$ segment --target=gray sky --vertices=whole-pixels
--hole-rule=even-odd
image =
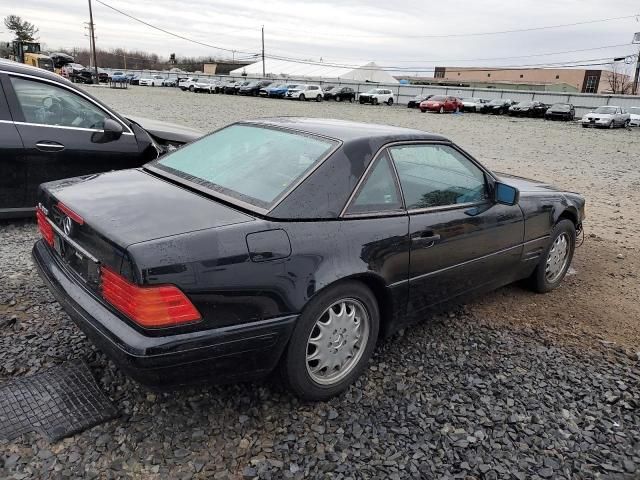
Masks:
[[[309,59],[350,64],[374,60],[380,65],[399,65],[419,70],[437,65],[478,66],[516,65],[606,58],[638,51],[630,44],[633,32],[640,31],[640,23],[634,18],[562,28],[498,35],[439,38],[419,38],[426,36],[510,30],[640,14],[640,3],[636,0],[522,0],[509,2],[504,0],[449,0],[444,2],[373,0],[327,0],[323,2],[278,0],[260,1],[232,0],[103,0],[111,5],[157,26],[206,43],[249,52],[260,51],[260,25],[265,25],[266,53]],[[178,55],[231,57],[229,53],[194,44],[167,35],[136,22],[94,2],[93,8],[98,48],[139,49],[165,56],[174,51]],[[18,14],[40,28],[40,40],[50,51],[61,47],[88,46],[84,22],[88,21],[88,2],[81,0],[30,0],[14,3],[4,14]],[[582,49],[627,44],[622,47],[536,57],[493,60],[489,59]],[[0,38],[10,39],[4,26],[0,26]]]

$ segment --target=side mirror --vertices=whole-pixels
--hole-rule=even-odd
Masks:
[[[104,120],[103,132],[96,132],[93,134],[91,139],[93,143],[106,143],[117,140],[121,137],[123,132],[123,128],[121,124],[110,118]]]
[[[494,201],[497,203],[507,205],[514,205],[518,203],[519,197],[519,190],[516,188],[506,184],[498,182],[494,183]]]

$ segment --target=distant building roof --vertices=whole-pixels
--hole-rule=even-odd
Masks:
[[[305,78],[321,80],[347,80],[378,83],[399,83],[395,78],[372,62],[360,64],[356,67],[341,67],[330,65],[324,65],[316,63],[311,64],[281,60],[265,59],[265,74],[269,77],[292,78]],[[262,61],[254,63],[231,71],[229,75],[235,75],[262,76],[263,72]]]

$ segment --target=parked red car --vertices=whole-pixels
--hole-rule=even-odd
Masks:
[[[449,112],[458,112],[464,109],[462,101],[458,98],[449,96],[444,96],[436,95],[420,103],[419,107],[422,112],[431,111],[436,111],[440,113]]]

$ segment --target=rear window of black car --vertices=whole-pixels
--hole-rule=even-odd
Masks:
[[[235,124],[217,131],[151,163],[152,166],[216,192],[267,210],[273,205],[300,179],[315,167],[337,146],[338,142],[327,138],[261,126]]]

